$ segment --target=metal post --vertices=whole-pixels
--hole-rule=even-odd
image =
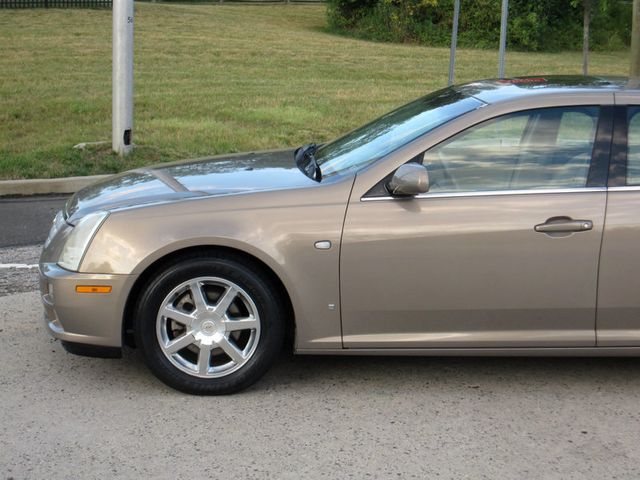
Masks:
[[[505,74],[505,61],[506,39],[507,32],[508,10],[508,0],[502,0],[501,26],[500,33],[499,61],[499,78],[504,78]]]
[[[133,0],[113,0],[113,33],[112,46],[113,50],[112,79],[112,149],[120,155],[126,155],[132,150],[133,100],[133,45],[134,23],[134,5]]]
[[[454,7],[454,12],[451,43],[450,58],[449,72],[448,83],[449,86],[453,85],[455,76],[455,66],[457,43],[458,30],[460,7],[460,0],[455,0]]]
[[[583,0],[583,65],[583,75],[588,75],[589,57],[589,40],[590,32],[591,10],[591,0]]]
[[[632,27],[630,70],[630,79],[638,84],[640,80],[640,0],[633,0]]]

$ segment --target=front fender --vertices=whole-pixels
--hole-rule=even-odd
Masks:
[[[253,194],[184,201],[113,212],[94,238],[82,262],[81,271],[86,273],[139,274],[159,259],[184,248],[200,246],[216,246],[232,248],[257,258],[271,268],[283,283],[290,297],[296,319],[296,348],[341,348],[341,334],[339,300],[339,254],[343,220],[352,182],[341,182],[322,189],[312,189],[301,202],[299,191],[262,192]],[[315,249],[314,244],[318,241],[329,241],[333,247],[327,250]]]

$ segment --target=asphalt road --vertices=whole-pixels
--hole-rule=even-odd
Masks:
[[[63,196],[28,197],[0,198],[0,247],[10,246],[40,244],[44,242],[56,212],[63,207],[67,197]]]
[[[197,397],[181,394],[163,385],[150,374],[135,351],[118,360],[91,359],[69,355],[44,332],[34,268],[0,268],[0,479],[184,478],[199,479],[291,478],[566,479],[635,479],[640,477],[640,359],[614,359],[406,358],[296,357],[284,354],[260,382],[244,393],[223,397]],[[0,265],[36,263],[39,245],[0,248]]]

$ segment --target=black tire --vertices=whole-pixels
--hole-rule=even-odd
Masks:
[[[284,334],[285,312],[277,290],[270,279],[259,266],[238,257],[229,255],[210,257],[200,255],[176,259],[151,278],[143,289],[136,306],[134,325],[136,345],[140,348],[145,362],[151,371],[164,383],[185,393],[204,395],[230,394],[248,387],[264,375],[282,348]],[[159,310],[164,300],[174,288],[186,281],[203,276],[213,276],[230,281],[242,288],[249,296],[257,308],[260,319],[260,334],[257,345],[251,357],[237,370],[218,378],[201,378],[182,371],[168,359],[160,345],[156,331]]]

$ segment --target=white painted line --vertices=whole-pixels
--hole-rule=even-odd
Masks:
[[[0,263],[0,269],[29,269],[38,268],[38,264],[21,264],[17,263],[3,264]]]

